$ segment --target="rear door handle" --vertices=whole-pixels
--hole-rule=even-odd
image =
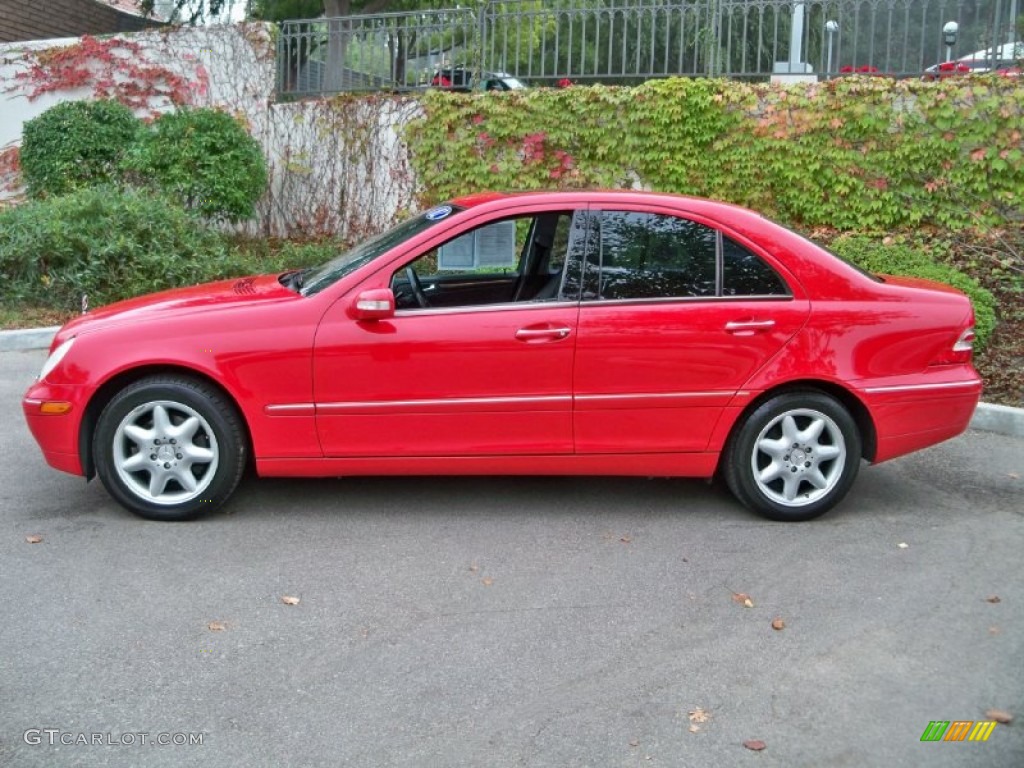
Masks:
[[[571,331],[569,327],[554,327],[550,328],[536,327],[528,327],[517,330],[515,334],[515,338],[522,341],[535,341],[548,340],[557,341],[568,337]]]
[[[730,333],[737,335],[746,336],[752,335],[755,333],[769,330],[774,327],[776,321],[769,319],[765,320],[730,321],[726,323],[725,330]]]

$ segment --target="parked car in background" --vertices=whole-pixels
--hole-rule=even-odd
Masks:
[[[820,516],[847,495],[862,461],[881,462],[946,440],[966,430],[982,387],[971,363],[974,317],[968,298],[947,286],[924,280],[868,275],[812,242],[744,208],[696,198],[643,192],[575,191],[476,195],[453,200],[405,221],[317,268],[178,289],[95,309],[63,326],[22,404],[29,427],[53,468],[101,480],[114,499],[142,517],[183,520],[217,508],[229,498],[249,464],[262,476],[535,474],[722,477],[737,499],[772,520],[797,521]]]
[[[1021,64],[1024,59],[1024,43],[1007,43],[994,49],[988,48],[958,59],[933,65],[925,70],[925,79],[932,80],[951,76],[995,72],[1003,76],[1018,77],[1022,72]]]
[[[463,67],[449,67],[438,69],[433,75],[429,84],[433,87],[437,87],[463,91],[470,90],[505,91],[523,89],[527,87],[520,79],[503,72],[479,72]]]

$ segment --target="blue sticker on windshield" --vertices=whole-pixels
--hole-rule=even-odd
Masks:
[[[429,211],[425,214],[425,218],[430,221],[438,221],[446,217],[452,213],[452,207],[449,205],[443,205]]]

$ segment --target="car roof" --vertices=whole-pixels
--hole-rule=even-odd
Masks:
[[[502,200],[520,200],[534,202],[539,204],[554,203],[564,200],[567,205],[594,204],[609,204],[664,205],[674,208],[683,208],[694,213],[704,212],[721,214],[727,213],[764,219],[759,213],[730,203],[681,194],[636,190],[559,190],[549,191],[498,192],[490,191],[476,193],[456,198],[451,201],[454,205],[464,208],[470,208]]]

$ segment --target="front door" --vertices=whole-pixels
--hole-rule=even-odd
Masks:
[[[356,321],[349,318],[344,297],[323,318],[317,334],[314,368],[314,389],[319,437],[326,456],[469,456],[515,454],[563,454],[572,452],[572,379],[578,310],[577,296],[565,293],[571,268],[581,268],[581,258],[567,259],[577,220],[572,211],[550,211],[490,220],[452,240],[369,278],[359,290],[388,286],[395,292],[397,312],[388,320]]]

